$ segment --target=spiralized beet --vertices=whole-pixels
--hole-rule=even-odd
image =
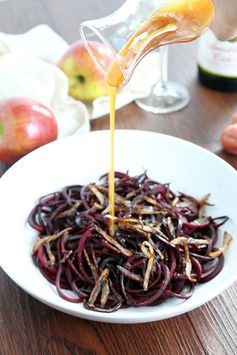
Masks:
[[[97,184],[67,186],[63,190],[41,197],[29,216],[28,223],[39,233],[39,239],[36,243],[32,253],[34,262],[48,281],[55,285],[59,296],[70,302],[83,302],[85,307],[91,310],[109,312],[126,307],[154,306],[160,304],[170,297],[186,299],[192,296],[196,284],[210,281],[222,270],[224,263],[224,253],[231,241],[231,236],[225,231],[223,248],[216,248],[219,229],[229,218],[225,216],[212,218],[203,214],[203,207],[208,204],[208,195],[200,199],[181,193],[176,194],[170,188],[169,184],[162,184],[149,178],[146,172],[138,176],[131,176],[127,173],[115,172],[115,215],[114,219],[115,231],[113,236],[109,234],[111,220],[108,195],[108,174],[103,175]]]

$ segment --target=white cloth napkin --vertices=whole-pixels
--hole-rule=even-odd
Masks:
[[[69,47],[69,44],[50,28],[46,25],[39,25],[25,33],[16,35],[10,34],[0,33],[0,100],[16,96],[27,97],[37,100],[51,108],[55,115],[58,122],[59,132],[59,138],[64,136],[90,130],[89,120],[97,118],[109,112],[109,104],[108,97],[99,98],[95,100],[90,107],[79,101],[74,99],[68,95],[68,80],[64,73],[56,66],[61,57]],[[131,102],[137,98],[146,97],[149,93],[153,84],[158,80],[159,76],[158,63],[159,55],[155,52],[145,58],[138,66],[129,84],[124,88],[120,90],[117,96],[117,101],[116,108],[119,108]]]

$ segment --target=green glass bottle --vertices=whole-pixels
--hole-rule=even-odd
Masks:
[[[220,41],[215,37],[213,33],[209,30],[199,39],[198,58],[198,75],[200,82],[204,85],[208,87],[216,90],[228,92],[232,92],[237,91],[237,42]]]

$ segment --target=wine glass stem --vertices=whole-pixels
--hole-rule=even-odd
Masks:
[[[168,72],[168,46],[166,45],[161,47],[160,46],[159,52],[160,50],[159,66],[160,64],[160,78],[156,85],[154,89],[154,93],[160,94],[161,91],[165,92],[167,90]]]

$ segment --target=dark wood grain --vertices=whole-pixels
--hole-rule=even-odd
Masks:
[[[218,354],[236,354],[237,344],[236,319],[237,315],[237,309],[235,299],[237,288],[236,282],[233,286],[229,287],[227,291],[223,293],[212,301],[200,308],[188,314],[192,324],[198,333],[204,347],[208,353]]]
[[[124,325],[112,325],[92,322],[76,318],[54,310],[32,298],[11,281],[4,272],[0,271],[0,355],[77,354],[87,355],[106,354],[125,354],[134,355],[139,354],[192,355],[207,354],[226,355],[237,354],[237,309],[236,304],[237,282],[230,287],[218,297],[205,305],[187,314],[163,321],[146,324]],[[228,94],[216,92],[202,87],[197,80],[197,72],[196,59],[197,43],[185,45],[170,46],[169,63],[170,79],[185,84],[191,95],[192,101],[186,109],[169,115],[156,115],[143,112],[133,103],[117,111],[116,127],[121,128],[131,128],[165,133],[186,139],[202,146],[214,152],[237,169],[237,158],[222,151],[220,144],[219,137],[222,130],[231,120],[231,115],[237,111],[237,94]],[[45,23],[49,25],[70,43],[78,38],[78,27],[80,22],[87,19],[104,16],[119,7],[123,0],[29,0],[11,0],[0,3],[0,31],[11,33],[21,33],[40,23]],[[91,129],[96,130],[109,128],[108,115],[92,122]],[[1,163],[0,168],[0,176],[8,168]]]

